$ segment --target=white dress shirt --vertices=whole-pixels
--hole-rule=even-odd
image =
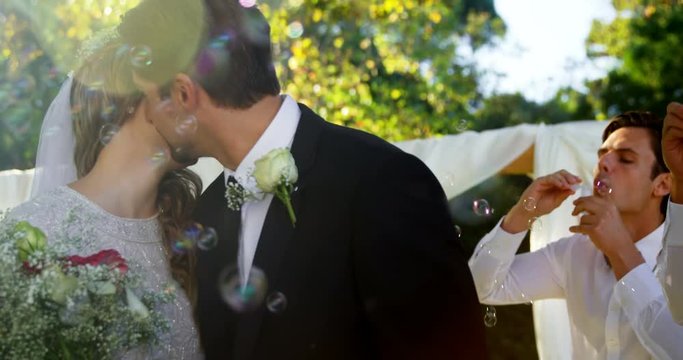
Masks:
[[[646,262],[630,272],[617,282],[614,274],[604,257],[587,236],[579,234],[561,239],[533,252],[515,255],[526,233],[511,234],[501,229],[499,224],[481,240],[469,262],[480,301],[485,304],[496,305],[527,303],[536,300],[554,298],[566,299],[571,328],[573,359],[683,359],[683,335],[672,336],[679,327],[670,320],[659,321],[647,317],[648,308],[655,307],[663,301],[660,287],[652,271],[661,246],[664,226],[662,225],[635,244]]]
[[[239,238],[238,264],[243,285],[246,284],[256,251],[264,222],[273,197],[273,193],[262,194],[256,184],[255,179],[251,176],[254,168],[254,162],[272,150],[278,148],[291,148],[301,114],[298,104],[288,95],[282,95],[283,102],[275,117],[255,144],[235,170],[224,168],[224,175],[227,186],[228,176],[233,176],[243,187],[253,193],[261,195],[259,200],[247,201],[241,208],[241,224]]]
[[[674,203],[669,200],[665,225],[665,233],[663,243],[663,248],[658,258],[658,268],[657,275],[660,281],[667,299],[669,308],[676,322],[683,325],[683,278],[683,237],[683,205]]]

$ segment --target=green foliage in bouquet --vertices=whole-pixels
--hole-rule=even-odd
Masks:
[[[139,290],[141,281],[128,270],[128,265],[116,250],[104,250],[92,255],[83,257],[69,254],[61,244],[69,244],[69,249],[81,239],[63,239],[47,242],[44,233],[27,222],[13,222],[5,221],[0,224],[0,321],[0,359],[107,359],[121,356],[128,351],[146,351],[146,346],[154,346],[159,340],[159,336],[168,330],[169,326],[166,320],[157,309],[163,304],[170,302],[173,297],[172,288],[159,294]]]

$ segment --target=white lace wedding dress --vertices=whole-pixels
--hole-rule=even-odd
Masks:
[[[143,285],[153,291],[164,291],[165,287],[173,282],[161,241],[161,227],[156,217],[144,219],[132,219],[118,217],[107,212],[76,191],[66,186],[61,186],[20,205],[9,212],[6,220],[25,220],[44,231],[49,243],[51,235],[64,234],[76,235],[87,241],[77,249],[68,249],[79,255],[86,256],[105,249],[115,249],[124,257],[132,271],[143,276]],[[136,349],[125,354],[121,359],[202,359],[197,331],[193,321],[192,310],[187,297],[180,287],[176,286],[176,296],[173,302],[165,305],[161,310],[170,322],[170,332],[161,340],[160,345],[152,349]]]

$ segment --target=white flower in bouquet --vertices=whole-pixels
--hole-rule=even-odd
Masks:
[[[65,305],[68,297],[75,292],[78,287],[78,280],[74,275],[65,275],[60,268],[56,266],[49,270],[53,271],[54,276],[52,278],[51,284],[47,287],[50,294],[50,299],[58,304]]]
[[[52,239],[48,243],[43,232],[26,222],[11,223],[3,220],[0,224],[0,320],[0,359],[111,359],[139,346],[157,344],[161,335],[169,329],[169,324],[157,309],[172,300],[172,294],[166,292],[157,294],[139,289],[141,281],[128,270],[128,265],[116,250],[107,249],[88,256],[70,255],[58,246],[63,240],[70,244],[77,244],[83,239]]]
[[[142,302],[130,289],[126,289],[126,295],[128,306],[131,312],[135,314],[139,317],[143,319],[148,318],[150,315],[149,311],[145,305]]]

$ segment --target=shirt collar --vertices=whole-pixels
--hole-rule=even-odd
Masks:
[[[277,148],[291,148],[294,137],[301,114],[298,104],[288,95],[282,95],[283,101],[279,110],[269,125],[242,161],[234,171],[224,167],[224,176],[227,186],[227,180],[230,176],[234,176],[239,183],[246,189],[254,193],[260,193],[255,181],[251,175],[254,166],[254,162],[270,151]]]
[[[653,231],[640,240],[635,243],[636,248],[639,250],[648,266],[652,269],[655,267],[657,255],[662,247],[662,243],[664,228],[664,222]]]

